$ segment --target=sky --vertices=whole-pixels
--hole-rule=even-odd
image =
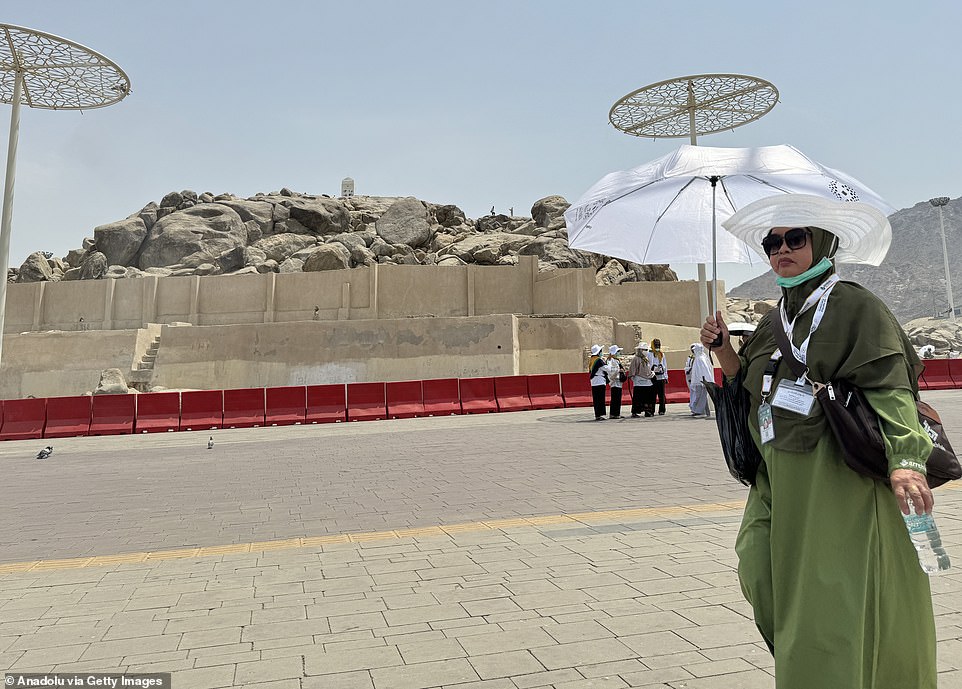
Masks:
[[[700,138],[699,144],[737,147],[790,143],[820,162],[858,178],[898,209],[938,196],[962,196],[962,89],[957,88],[962,60],[962,3],[940,0],[921,3],[806,0],[797,4],[763,1],[659,3],[642,1],[464,0],[272,0],[4,0],[0,21],[62,36],[97,51],[117,63],[130,77],[133,92],[118,105],[81,112],[22,109],[9,263],[18,266],[29,253],[42,249],[63,256],[99,225],[121,219],[174,190],[228,192],[245,197],[286,187],[298,192],[338,195],[342,178],[353,177],[358,195],[412,196],[435,203],[455,203],[474,219],[491,209],[528,216],[535,200],[555,193],[574,203],[601,176],[659,158],[687,140],[645,139],[622,134],[607,121],[613,102],[644,85],[682,76],[711,73],[745,74],[771,81],[781,93],[779,103],[763,118],[734,130]],[[765,270],[721,263],[718,276],[732,286]],[[10,106],[0,104],[0,131],[7,132]],[[674,265],[681,278],[694,278],[695,266]]]

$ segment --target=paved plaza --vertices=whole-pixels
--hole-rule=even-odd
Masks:
[[[686,406],[673,405],[665,418],[594,422],[590,408],[293,427],[54,440],[54,456],[42,462],[34,459],[45,440],[0,443],[0,672],[171,672],[174,688],[261,687],[275,689],[528,689],[539,687],[566,689],[772,689],[773,663],[753,625],[736,578],[733,545],[747,490],[728,476],[713,421],[689,418]],[[955,486],[936,491],[936,517],[955,568],[932,580],[939,644],[940,689],[962,689],[962,490]],[[925,394],[940,411],[953,439],[962,446],[962,390]]]

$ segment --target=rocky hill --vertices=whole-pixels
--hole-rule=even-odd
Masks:
[[[839,272],[843,278],[859,282],[880,297],[903,323],[922,317],[928,317],[940,312],[947,312],[942,246],[938,210],[926,201],[890,215],[893,235],[891,247],[881,266],[842,265]],[[957,307],[962,306],[962,199],[955,199],[943,208],[946,240],[954,298]],[[771,273],[767,273],[730,290],[729,296],[756,300],[776,298],[779,293]]]
[[[96,227],[79,247],[58,258],[43,252],[32,253],[20,267],[11,269],[7,280],[19,282],[121,278],[314,271],[340,269],[381,264],[464,265],[515,265],[519,255],[536,255],[540,271],[574,267],[595,267],[599,285],[644,280],[678,280],[669,266],[639,265],[569,248],[563,215],[569,204],[561,196],[549,196],[534,203],[530,217],[511,217],[497,213],[471,220],[457,206],[429,203],[413,198],[351,196],[337,198],[281,191],[241,199],[231,194],[172,192],[123,219]]]

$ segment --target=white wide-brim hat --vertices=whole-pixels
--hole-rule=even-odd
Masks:
[[[775,227],[818,227],[835,235],[839,240],[835,258],[836,262],[879,266],[885,257],[891,243],[891,226],[884,214],[873,206],[860,202],[840,201],[807,194],[779,194],[756,201],[743,207],[722,223],[723,227],[767,259],[761,246],[762,239]]]
[[[591,348],[591,355],[597,355],[602,352],[603,347],[600,345],[593,345]]]
[[[609,354],[612,355],[616,355],[620,352],[624,350],[616,345],[613,345],[609,347]]]

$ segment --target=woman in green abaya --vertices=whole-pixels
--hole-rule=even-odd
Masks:
[[[933,498],[925,479],[925,463],[933,445],[919,424],[914,401],[917,391],[917,355],[893,315],[877,297],[856,283],[838,281],[834,261],[880,264],[892,238],[886,217],[869,205],[798,194],[774,196],[748,205],[723,224],[728,230],[766,253],[782,290],[781,309],[772,309],[736,354],[720,312],[706,320],[700,339],[707,347],[721,334],[722,345],[714,350],[727,377],[741,373],[752,402],[748,425],[762,457],[737,539],[738,573],[743,592],[753,609],[756,625],[774,655],[777,689],[936,689],[935,627],[928,577],[922,572],[900,513],[909,514],[909,498],[919,512],[932,510]],[[890,484],[863,477],[848,467],[817,402],[807,408],[809,392],[797,383],[786,362],[772,362],[777,347],[772,327],[783,327],[798,358],[807,365],[810,382],[846,378],[861,387],[878,415],[885,439]]]

